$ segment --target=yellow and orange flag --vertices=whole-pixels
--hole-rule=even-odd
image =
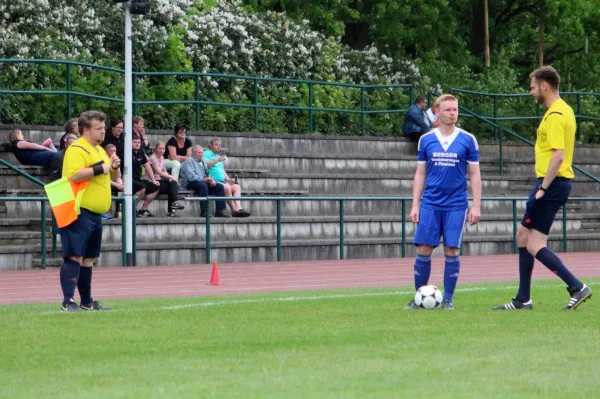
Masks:
[[[87,186],[87,181],[76,183],[70,181],[65,177],[44,186],[45,190],[53,212],[58,228],[67,226],[76,220],[80,212],[80,207],[82,196]]]

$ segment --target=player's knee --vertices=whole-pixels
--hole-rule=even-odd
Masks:
[[[455,257],[460,255],[460,248],[456,247],[444,247],[444,255],[447,256],[451,257]]]
[[[539,237],[529,237],[526,246],[529,253],[534,256],[543,248],[547,246],[547,244],[546,240],[538,238]]]
[[[521,226],[517,232],[517,245],[519,248],[523,248],[528,247],[529,231],[528,229],[522,226]]]
[[[83,259],[83,257],[81,256],[70,256],[69,259],[75,262],[80,264],[81,266]]]
[[[94,263],[96,262],[97,258],[84,258],[81,263],[81,266],[88,267],[93,267]]]
[[[418,247],[417,245],[417,254],[420,256],[431,256],[433,251],[433,247],[423,245],[419,245]]]

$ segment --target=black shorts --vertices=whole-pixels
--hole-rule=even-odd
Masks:
[[[133,194],[134,194],[145,188],[145,194],[151,194],[158,191],[160,187],[147,180],[132,180],[132,190]]]
[[[525,227],[536,230],[548,236],[556,215],[558,211],[567,201],[571,191],[571,179],[556,177],[546,191],[543,197],[538,200],[534,198],[543,179],[539,178],[528,199],[526,205],[526,209],[521,224]]]
[[[80,214],[74,222],[60,229],[61,243],[62,244],[63,258],[68,258],[72,256],[80,256],[86,258],[98,258],[101,250],[102,234],[102,222],[101,215],[92,212],[86,209],[82,208]]]

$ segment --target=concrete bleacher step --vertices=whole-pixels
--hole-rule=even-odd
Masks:
[[[339,201],[303,201],[301,197],[309,195],[329,198],[336,196],[411,196],[415,164],[415,145],[401,138],[274,135],[250,133],[221,133],[203,132],[199,136],[191,132],[189,136],[193,143],[206,146],[210,137],[221,136],[228,158],[226,168],[231,176],[238,175],[245,196],[282,196],[287,198],[281,201],[283,248],[283,260],[314,259],[337,259]],[[199,218],[199,202],[182,201],[186,207],[177,218],[166,218],[167,197],[161,194],[149,208],[158,218],[138,220],[138,264],[200,263],[204,261],[204,221]],[[252,217],[245,219],[211,219],[212,260],[235,262],[275,260],[275,220],[276,202],[272,200],[244,201],[244,207],[252,212]],[[344,204],[346,247],[346,258],[370,258],[400,255],[399,242],[401,234],[401,201],[359,201],[345,200]],[[533,185],[533,148],[508,142],[504,148],[504,176],[498,176],[499,148],[497,143],[480,143],[483,196],[527,197]],[[477,227],[468,227],[465,233],[465,254],[512,253],[512,200],[495,200],[482,203],[482,221]],[[0,268],[31,266],[32,259],[40,257],[39,238],[40,203],[4,201],[5,213],[0,210],[0,219],[23,218],[24,224],[7,224],[2,230],[36,233],[30,235],[31,244],[0,246]],[[595,223],[600,223],[599,206],[595,202],[581,201],[567,205],[568,219],[569,250],[591,250],[598,236]],[[120,245],[121,221],[117,219],[105,223],[106,252],[101,259],[101,265],[121,263]],[[0,195],[44,196],[43,188],[19,183],[25,178],[2,171]],[[597,146],[578,146],[575,157],[576,161],[599,171]],[[599,196],[598,185],[577,174],[571,196],[587,195]],[[60,128],[29,128],[24,135],[33,141],[40,142],[51,136],[56,143],[62,132]],[[562,225],[559,215],[551,233],[551,247],[559,250]],[[168,139],[173,132],[148,130],[150,142]],[[524,201],[517,201],[517,227],[524,208]],[[405,232],[409,243],[415,226],[408,222]],[[41,168],[28,168],[34,175],[44,177]],[[0,158],[15,157],[0,147]],[[191,192],[181,191],[180,199],[192,196]],[[406,201],[405,213],[410,212],[411,201]],[[407,245],[408,254],[412,256],[413,246]],[[10,128],[0,125],[0,134]]]
[[[137,247],[137,265],[146,265],[197,264],[206,263],[206,249],[203,242],[180,241],[182,242],[166,242],[157,247],[156,243],[139,243]],[[248,240],[244,241],[228,240],[226,241],[211,241],[211,261],[222,263],[238,263],[276,260],[276,240]],[[282,261],[291,260],[339,259],[339,238],[329,239],[290,239],[282,241]],[[388,258],[401,257],[401,237],[389,238],[349,238],[344,240],[345,259]],[[492,250],[498,253],[513,253],[513,235],[501,235],[499,236],[487,236],[465,237],[463,244],[463,255],[481,254],[483,249]],[[568,247],[570,251],[593,251],[594,247],[590,245],[590,240],[600,240],[600,233],[570,233],[568,237]],[[99,266],[118,266],[122,264],[121,246],[116,244],[103,245],[103,251],[98,262]],[[18,259],[13,256],[13,263],[5,263],[11,268],[29,268],[40,264],[39,245],[37,255],[24,259],[22,254]],[[549,239],[549,247],[556,252],[562,251],[562,236],[552,234]],[[416,256],[411,236],[406,238],[406,256],[411,257]],[[25,246],[19,249],[24,253],[30,252],[37,247]],[[6,262],[12,262],[2,252],[0,247],[0,258]],[[442,256],[442,248],[434,250],[434,256]],[[48,246],[48,256],[51,251]]]
[[[138,244],[148,243],[187,242],[205,242],[206,218],[187,218],[183,219],[154,217],[138,219],[136,228]],[[227,219],[217,218],[211,219],[211,241],[227,241],[276,240],[276,217],[253,217],[239,219]],[[339,218],[332,216],[313,216],[309,217],[282,217],[281,234],[283,240],[292,239],[303,240],[320,239],[334,239],[339,237]],[[344,236],[349,239],[360,238],[384,238],[401,237],[402,231],[401,217],[389,215],[364,215],[362,216],[349,216],[345,218]],[[495,216],[484,216],[478,225],[466,227],[465,238],[485,237],[511,235],[514,227],[511,215],[497,215]],[[121,220],[114,219],[104,222],[103,242],[108,245],[121,243],[122,235]],[[567,232],[571,234],[580,231],[582,219],[569,219],[567,223]],[[409,222],[408,217],[404,233],[410,238],[415,232],[415,225]],[[562,231],[562,222],[558,219],[553,226],[551,235],[560,235]],[[36,232],[34,242],[39,242],[40,233]]]
[[[24,230],[20,231],[0,231],[0,246],[9,245],[25,244],[29,244],[33,242],[41,242],[41,238],[42,234],[41,231],[33,231]],[[51,239],[51,235],[48,231],[45,236],[49,240]]]
[[[281,200],[281,215],[286,217],[293,216],[328,215],[335,216],[339,215],[339,200],[302,200],[298,197],[307,196],[308,192],[289,192],[283,193],[279,191],[271,192],[262,191],[258,193],[250,192],[243,193],[256,197],[288,197]],[[370,200],[344,200],[344,211],[346,215],[401,215],[401,201],[395,200]],[[41,203],[21,201],[13,202],[6,201],[7,218],[28,218],[39,221]],[[276,201],[268,199],[263,200],[242,201],[243,207],[251,212],[253,217],[258,216],[276,216]],[[489,215],[512,214],[512,200],[482,201],[482,213],[484,217]],[[567,206],[569,219],[574,218],[580,218],[579,213],[584,213],[588,217],[598,217],[599,204],[589,201],[582,201],[579,203]],[[186,208],[177,212],[181,217],[177,219],[199,216],[200,212],[199,200],[179,200]],[[149,209],[155,216],[162,217],[166,216],[167,206],[166,195],[160,195],[152,203]],[[524,200],[516,201],[517,215],[520,218],[526,205]],[[409,213],[413,202],[408,199],[405,203],[405,212]],[[321,194],[320,197],[335,197],[338,195]],[[183,195],[193,196],[192,192],[182,191]],[[50,217],[51,213],[49,206],[47,206],[47,216]],[[211,208],[214,214],[214,201],[211,201]],[[558,219],[563,214],[559,211]],[[371,196],[364,196],[361,198],[368,198]],[[396,196],[386,195],[391,198]],[[43,195],[40,191],[37,195]]]

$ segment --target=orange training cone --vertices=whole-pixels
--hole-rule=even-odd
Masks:
[[[222,285],[220,279],[218,267],[216,262],[213,262],[213,266],[211,276],[209,285]]]

